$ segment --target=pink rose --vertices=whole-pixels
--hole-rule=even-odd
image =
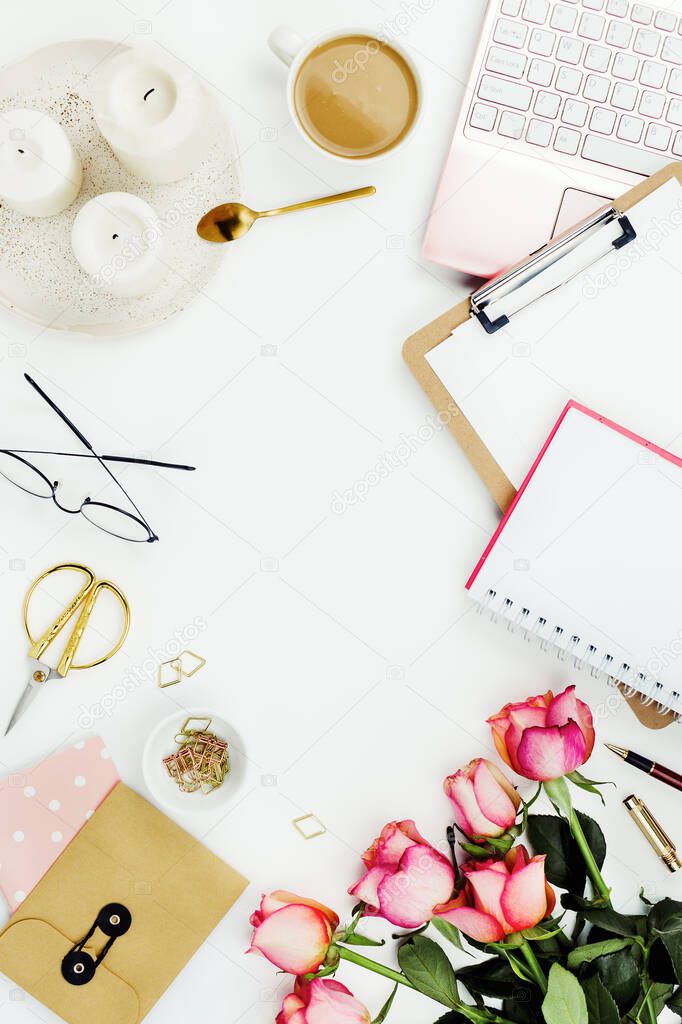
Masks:
[[[436,915],[445,919],[471,938],[484,943],[502,940],[505,936],[532,927],[552,913],[556,902],[555,894],[546,881],[544,867],[545,855],[530,857],[521,844],[509,851],[503,860],[473,860],[463,863],[460,868],[465,880],[464,887],[458,896],[446,904],[436,908]]]
[[[494,764],[484,758],[477,758],[444,780],[444,790],[453,805],[455,823],[468,838],[475,840],[500,837],[514,825],[521,798],[509,780]]]
[[[297,975],[315,972],[325,960],[334,934],[339,924],[339,918],[332,910],[314,901],[305,899],[284,891],[276,891],[268,895],[263,895],[260,907],[250,918],[254,931],[249,952],[258,952],[283,971]]]
[[[364,902],[366,915],[379,916],[400,927],[415,928],[430,920],[436,905],[450,899],[454,886],[454,873],[451,863],[422,838],[412,820],[388,823],[362,858],[368,870],[359,882],[349,890],[350,894]]]
[[[293,993],[285,997],[281,1010],[276,1019],[276,1024],[370,1024],[371,1016],[369,1012],[352,994],[344,985],[332,979],[314,979],[308,983],[298,978]]]
[[[525,702],[508,704],[497,714],[487,720],[491,727],[496,748],[503,760],[518,773],[529,779],[540,781],[550,781],[572,772],[585,763],[590,756],[595,742],[595,734],[591,711],[586,704],[575,697],[575,686],[569,686],[555,698],[550,690],[546,694],[528,698]]]

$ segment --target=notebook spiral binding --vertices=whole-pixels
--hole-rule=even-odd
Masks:
[[[681,693],[669,689],[650,673],[623,662],[618,666],[613,656],[606,651],[602,652],[586,639],[569,633],[560,624],[551,624],[543,616],[534,616],[531,610],[498,593],[492,589],[488,589],[483,597],[476,600],[476,609],[479,614],[487,614],[493,622],[505,621],[510,632],[518,633],[528,641],[536,643],[544,651],[554,650],[561,661],[571,661],[576,669],[589,671],[592,677],[602,679],[612,686],[619,684],[621,692],[629,698],[637,694],[643,706],[655,705],[660,714],[673,712],[678,723],[682,718]]]

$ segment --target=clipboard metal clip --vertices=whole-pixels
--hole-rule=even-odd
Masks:
[[[492,335],[509,323],[513,312],[519,312],[537,299],[563,285],[601,259],[613,249],[619,250],[637,238],[636,232],[629,218],[613,206],[599,212],[570,232],[544,247],[535,254],[504,272],[473,294],[471,298],[471,315],[477,318],[488,335]],[[562,260],[595,234],[616,220],[622,233],[611,241],[609,248],[585,266],[574,272],[564,280],[510,313],[497,316],[492,320],[486,311],[493,303],[497,303],[531,282]]]

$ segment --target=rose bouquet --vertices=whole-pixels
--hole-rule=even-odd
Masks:
[[[641,896],[647,912],[628,916],[613,909],[610,890],[601,873],[607,847],[598,822],[572,808],[571,784],[600,796],[599,785],[578,772],[591,755],[595,739],[591,712],[570,687],[556,697],[550,692],[507,706],[488,720],[497,752],[509,769],[538,786],[525,800],[499,766],[478,757],[443,782],[454,822],[440,851],[423,838],[412,820],[388,823],[363,855],[363,874],[349,890],[356,902],[350,923],[342,927],[334,910],[281,890],[265,896],[250,920],[254,928],[251,949],[295,977],[275,1024],[382,1024],[402,985],[430,997],[438,1024],[536,1024],[653,1024],[666,1006],[682,1018],[682,904],[666,898],[653,905]],[[375,1016],[334,976],[345,960],[384,976],[391,985],[386,1002]],[[379,917],[397,927],[397,967],[389,967],[357,949],[382,944],[356,930],[366,917]],[[475,961],[456,969],[446,953],[449,944],[474,956]],[[530,812],[542,790],[549,799],[553,815]],[[517,840],[524,833],[532,852]]]

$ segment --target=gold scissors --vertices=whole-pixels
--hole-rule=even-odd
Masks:
[[[82,670],[97,666],[112,658],[121,648],[128,634],[130,625],[130,607],[125,595],[110,581],[96,578],[95,574],[89,567],[76,563],[63,563],[46,570],[33,582],[26,595],[23,607],[23,622],[30,644],[28,655],[30,662],[30,672],[29,681],[15,709],[5,732],[7,734],[27,709],[44,684],[56,675],[63,678],[72,670]],[[105,590],[113,594],[121,605],[125,617],[121,635],[110,651],[93,661],[82,664],[73,663],[98,597]],[[40,584],[50,576],[67,571],[80,573],[84,578],[83,585],[76,595],[38,640],[33,638],[28,621],[29,607],[34,594]],[[46,652],[72,617],[81,610],[57,667],[53,668],[41,660]]]

